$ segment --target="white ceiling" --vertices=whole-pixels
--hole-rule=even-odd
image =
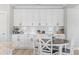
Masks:
[[[77,5],[78,4],[13,4],[12,6],[15,8],[52,8],[56,9],[57,7],[57,9],[66,8],[71,8]]]

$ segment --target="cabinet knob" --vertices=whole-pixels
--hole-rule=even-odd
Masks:
[[[31,38],[31,41],[33,41],[33,38]]]
[[[18,41],[20,41],[19,37],[17,40]]]
[[[46,27],[48,25],[46,22]]]
[[[32,24],[33,26],[33,23]]]
[[[41,23],[38,24],[41,25]]]
[[[2,35],[5,35],[5,33],[2,33]]]

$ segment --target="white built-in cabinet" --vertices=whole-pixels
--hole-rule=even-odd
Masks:
[[[37,26],[39,21],[38,22],[39,15],[38,14],[38,10],[25,9],[15,9],[14,12],[14,26],[20,26],[18,25],[27,26],[33,26],[31,25]]]
[[[63,25],[64,21],[64,18],[63,20],[64,13],[63,9],[56,9],[48,8],[50,9],[46,8],[48,9],[44,8],[46,9],[40,8],[34,8],[36,9],[32,8],[27,8],[23,9],[25,8],[21,9],[23,8],[19,9],[18,8],[14,9],[14,26],[20,26],[20,25],[24,27],[27,27],[28,29],[29,30],[25,29],[25,32],[26,30],[27,34],[19,34],[21,35],[17,34],[13,34],[12,39],[15,43],[16,44],[16,48],[22,48],[20,49],[25,48],[23,49],[28,48],[32,48],[32,41],[30,36],[28,37],[25,35],[30,34],[30,31],[32,33],[28,27],[30,26],[34,26],[38,27],[39,25],[42,26],[57,26],[57,22],[59,25],[59,26],[63,26],[64,24]]]
[[[37,25],[46,26],[56,26],[58,22],[60,26],[63,26],[64,21],[63,17],[64,13],[63,9],[14,9],[14,26],[20,26],[18,25],[27,26],[39,26]]]

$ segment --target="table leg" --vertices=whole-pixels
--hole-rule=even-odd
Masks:
[[[59,55],[62,55],[62,46],[63,45],[59,46]]]

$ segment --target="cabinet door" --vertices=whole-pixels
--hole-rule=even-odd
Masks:
[[[39,14],[39,9],[32,9],[32,17],[33,15],[32,20],[32,26],[38,26],[39,24],[39,19],[40,21]]]
[[[57,18],[56,20],[57,16],[56,18],[57,12],[53,9],[47,9],[47,25],[50,26],[56,26]]]
[[[38,22],[40,22],[42,26],[56,26],[57,21],[58,17],[57,18],[58,14],[57,10],[51,9],[40,9],[39,13],[40,11],[40,16],[39,17],[40,21]]]
[[[7,13],[3,12],[1,13],[0,14],[0,33],[7,33],[8,26],[8,22]]]
[[[25,46],[24,42],[24,38],[22,37],[21,36],[21,35],[14,35],[13,34],[12,39],[16,46],[16,49],[24,49],[24,44]]]
[[[21,25],[24,26],[32,26],[32,21],[33,13],[31,9],[14,9],[14,25],[17,26]]]
[[[24,45],[25,43],[24,47],[28,49],[32,48],[33,45],[31,44],[33,44],[32,40],[32,36],[31,38],[32,35],[25,35]]]
[[[39,21],[42,26],[46,26],[47,22],[47,10],[45,9],[40,9],[39,14],[39,18],[40,20]]]
[[[58,9],[57,11],[56,9],[57,15],[57,21],[59,24],[59,26],[64,26],[64,10],[62,9]]]
[[[14,26],[20,26],[18,25],[22,24],[23,20],[23,10],[21,9],[14,9]]]
[[[17,49],[27,49],[32,48],[32,41],[31,36],[27,35],[14,35],[13,34],[12,39],[15,44]]]
[[[3,12],[0,12],[0,41],[7,41],[8,35],[8,19],[7,14],[4,10]]]
[[[56,26],[58,22],[60,24],[58,25],[63,25],[63,19],[64,21],[63,16],[63,9],[49,9],[45,10],[47,11],[47,25],[50,26]]]
[[[33,13],[34,12],[30,9],[23,9],[23,26],[32,26]]]

